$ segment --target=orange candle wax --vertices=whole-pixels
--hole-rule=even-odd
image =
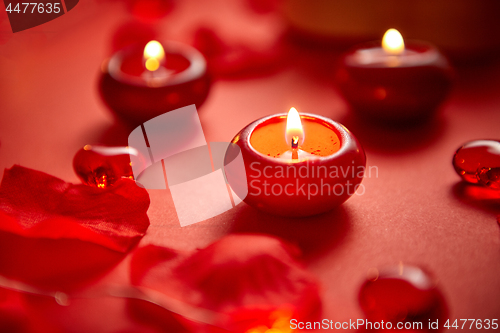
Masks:
[[[338,136],[328,124],[313,118],[305,116],[301,116],[301,120],[304,131],[304,140],[303,144],[299,146],[299,149],[312,155],[321,156],[329,156],[336,152],[340,149],[340,140]],[[277,158],[281,157],[285,152],[290,151],[291,147],[290,143],[286,142],[284,134],[286,130],[286,116],[273,118],[268,122],[262,124],[254,130],[251,136],[250,142],[253,148],[259,152],[265,155]]]

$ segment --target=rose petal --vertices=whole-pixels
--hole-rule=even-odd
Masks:
[[[230,315],[229,321],[222,322],[223,327],[244,331],[260,321],[261,317],[250,317],[243,324],[235,320],[235,313],[244,313],[255,310],[273,313],[283,308],[289,308],[293,313],[293,318],[302,319],[314,319],[319,313],[321,306],[317,284],[313,276],[303,269],[295,259],[293,255],[298,255],[298,249],[274,237],[259,235],[234,235],[227,236],[194,254],[181,263],[175,270],[176,277],[191,288],[191,302],[198,300],[197,305]]]
[[[208,66],[210,71],[214,76],[219,78],[234,79],[267,75],[276,71],[285,63],[283,56],[284,52],[282,44],[282,40],[278,38],[275,44],[264,50],[257,50],[245,45],[230,45],[220,38],[214,30],[206,27],[201,27],[195,32],[193,44],[207,59]]]
[[[0,274],[47,288],[68,288],[76,286],[87,280],[95,277],[123,258],[124,254],[137,244],[145,233],[150,223],[146,213],[149,205],[149,197],[146,190],[137,186],[132,180],[124,179],[107,189],[102,189],[81,185],[73,185],[41,172],[18,166],[6,170],[0,188],[0,264]]]
[[[113,35],[111,42],[111,52],[114,53],[132,45],[146,45],[149,41],[158,39],[158,33],[151,25],[144,23],[136,21],[130,21],[123,24],[117,28]]]
[[[50,332],[57,333],[62,331],[46,319],[40,316],[30,309],[25,298],[26,295],[16,291],[0,287],[0,332],[17,333],[37,333]]]
[[[266,14],[278,11],[280,7],[281,3],[281,0],[248,0],[246,1],[248,5],[255,13],[262,14]]]
[[[195,331],[188,328],[188,321],[160,306],[153,303],[137,299],[129,299],[127,302],[127,310],[131,319],[141,324],[152,328],[158,330],[158,332],[181,333],[187,333]]]
[[[29,330],[29,325],[28,316],[23,306],[21,298],[18,292],[2,288],[0,288],[0,332],[25,332]]]
[[[140,249],[134,255],[131,275],[133,284],[157,290],[194,306],[225,314],[221,319],[214,319],[213,323],[226,329],[234,329],[238,332],[260,322],[262,313],[266,318],[283,308],[291,308],[294,318],[317,318],[321,305],[317,285],[313,277],[300,266],[294,258],[298,250],[274,237],[257,235],[229,235],[186,258],[172,257],[171,250],[154,247]],[[138,255],[147,260],[138,260]]]
[[[171,12],[175,7],[175,0],[127,0],[126,2],[128,6],[129,11],[136,17],[142,20],[149,21],[154,21],[159,19],[165,16]]]
[[[65,238],[87,241],[102,245],[116,251],[125,252],[135,245],[145,233],[149,225],[149,220],[146,214],[149,204],[149,197],[146,190],[136,185],[132,180],[122,179],[113,186],[107,189],[102,189],[81,185],[74,185],[57,178],[41,172],[18,166],[14,166],[10,169],[6,169],[0,188],[0,210],[4,212],[0,226],[0,230],[17,234],[21,236],[57,239]]]
[[[164,278],[172,275],[172,271],[175,262],[177,262],[181,257],[179,253],[172,249],[151,244],[140,248],[134,251],[131,261],[131,281],[132,285],[140,286],[141,285],[162,285],[164,282]]]

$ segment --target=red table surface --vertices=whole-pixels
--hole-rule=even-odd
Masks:
[[[273,217],[259,212],[243,203],[225,213],[203,222],[180,228],[169,191],[149,190],[151,205],[148,212],[151,224],[147,233],[139,245],[154,244],[187,251],[206,246],[230,232],[263,232],[278,236],[299,245],[305,255],[307,268],[318,277],[322,287],[323,317],[341,322],[364,317],[357,300],[359,289],[370,268],[406,264],[422,267],[435,276],[450,308],[450,318],[494,319],[500,317],[500,231],[496,216],[500,214],[500,199],[471,197],[453,170],[451,159],[456,149],[466,141],[483,138],[500,138],[500,61],[459,70],[459,79],[435,122],[408,130],[386,130],[371,124],[361,124],[349,115],[349,109],[331,82],[316,73],[322,71],[307,63],[316,63],[313,51],[304,50],[301,54],[293,54],[294,64],[268,76],[242,80],[216,81],[205,104],[198,110],[207,141],[228,141],[249,122],[269,114],[285,112],[293,105],[300,111],[326,116],[345,124],[360,140],[366,150],[368,166],[377,166],[378,174],[364,179],[365,194],[353,197],[335,211],[321,216],[298,220]],[[125,144],[128,130],[117,124],[98,96],[97,77],[102,60],[109,55],[111,35],[116,28],[128,18],[126,11],[118,3],[82,1],[71,12],[42,26],[15,34],[2,30],[3,44],[0,49],[0,170],[16,164],[43,171],[71,182],[79,182],[72,169],[72,157],[83,145],[96,143]],[[211,24],[230,40],[270,42],[280,30],[275,18],[246,15],[241,3],[214,1],[209,4],[198,0],[185,2],[159,25],[164,36],[182,40],[201,22]],[[124,314],[123,304],[111,299],[101,299],[100,306],[90,305],[89,300],[75,300],[54,319],[69,331],[84,332],[115,332],[133,325]],[[106,277],[106,281],[126,281],[125,262]],[[239,19],[232,16],[231,12],[239,13]]]

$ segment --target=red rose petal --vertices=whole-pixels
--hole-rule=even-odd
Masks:
[[[149,225],[149,220],[146,214],[149,204],[149,197],[146,190],[136,185],[132,180],[123,179],[108,189],[100,189],[82,185],[74,185],[44,173],[18,166],[6,170],[0,188],[0,209],[14,219],[5,218],[0,225],[0,230],[12,232],[22,236],[57,239],[63,238],[74,239],[96,243],[117,251],[126,252],[144,235]]]
[[[181,333],[188,333],[192,331],[186,327],[186,320],[156,304],[142,300],[136,299],[129,299],[127,302],[127,310],[131,318],[141,324],[158,330],[158,332]]]
[[[19,293],[11,290],[0,288],[0,332],[25,332],[29,330],[28,317],[26,312],[23,306]]]
[[[166,276],[172,275],[172,270],[175,262],[177,262],[180,257],[179,253],[171,249],[150,244],[137,249],[133,254],[131,261],[131,281],[132,285],[140,286],[141,285],[156,285],[154,284],[162,285]],[[160,280],[156,280],[157,277]]]
[[[248,46],[244,45],[230,45],[220,38],[214,30],[206,27],[202,27],[195,32],[193,44],[207,59],[209,70],[215,77],[230,79],[235,79],[265,75],[277,71],[283,64],[283,48],[281,40],[279,38],[274,45],[265,50],[255,50]]]
[[[194,306],[225,314],[212,322],[226,329],[244,331],[259,323],[262,315],[267,319],[269,315],[285,307],[292,308],[294,318],[315,318],[319,314],[320,302],[317,285],[313,277],[296,262],[293,255],[298,253],[297,249],[273,237],[256,235],[229,235],[186,258],[178,257],[172,258],[171,250],[152,247],[140,249],[134,255],[131,275],[133,284],[157,290]],[[149,258],[147,263],[135,257]],[[139,261],[145,264],[139,265]]]
[[[228,51],[228,45],[218,36],[214,30],[206,27],[202,27],[195,31],[194,36],[194,40],[193,45],[209,59],[217,56]]]
[[[300,294],[305,288],[316,287],[311,276],[302,269],[290,254],[290,250],[296,251],[296,249],[273,237],[253,235],[229,235],[197,252],[183,262],[175,271],[177,277],[194,290],[200,290],[204,296],[200,305],[208,308],[227,311],[244,306],[248,306],[260,304],[269,304],[280,305],[284,303],[297,303],[293,300],[300,298]]]
[[[36,313],[33,313],[26,301],[24,294],[16,291],[0,287],[0,332],[17,333],[43,333],[48,332],[55,333],[62,332],[46,318],[40,316]]]
[[[175,0],[126,0],[127,4],[130,11],[134,16],[140,19],[147,21],[152,21],[157,20],[165,16],[171,12],[175,7]]]
[[[0,274],[48,288],[66,288],[96,276],[111,265],[119,261],[144,235],[149,225],[149,220],[146,214],[149,204],[149,197],[146,190],[137,186],[132,180],[124,179],[107,189],[100,189],[82,185],[73,185],[41,172],[14,165],[10,170],[6,168],[0,189],[0,264]]]
[[[248,5],[255,13],[262,14],[266,14],[275,12],[279,10],[281,4],[281,0],[248,0],[246,1]]]
[[[152,26],[148,24],[135,21],[131,21],[123,24],[117,28],[113,35],[111,42],[111,54],[116,52],[132,45],[146,45],[149,41],[158,39],[158,33]]]

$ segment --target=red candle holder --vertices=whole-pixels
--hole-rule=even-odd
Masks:
[[[198,107],[202,105],[208,95],[211,81],[207,71],[206,60],[200,52],[187,45],[172,41],[162,42],[164,53],[164,61],[156,71],[149,71],[144,64],[144,45],[134,45],[117,52],[109,59],[103,63],[100,81],[100,91],[102,99],[118,118],[133,125],[137,125],[164,113],[184,106],[194,104]]]
[[[326,212],[341,204],[354,194],[359,187],[364,175],[366,160],[364,151],[356,138],[342,125],[327,118],[311,114],[302,114],[300,118],[304,126],[304,140],[299,150],[298,158],[294,160],[289,152],[278,153],[287,149],[285,137],[286,114],[278,114],[262,118],[251,123],[238,133],[232,141],[241,151],[245,166],[246,177],[231,177],[230,170],[225,171],[232,189],[248,188],[246,197],[239,195],[248,205],[271,214],[292,217],[310,216]],[[235,147],[231,145],[226,154],[226,166],[230,162],[233,156],[237,156],[237,152],[230,152]],[[236,184],[233,179],[246,179],[247,184]],[[266,155],[265,149],[270,150]]]
[[[453,72],[446,58],[433,46],[424,42],[410,41],[403,45],[404,50],[399,54],[390,54],[380,46],[380,42],[374,42],[358,46],[343,56],[336,76],[336,80],[343,96],[356,112],[361,116],[380,121],[392,123],[422,121],[430,118],[447,95],[451,87]]]

